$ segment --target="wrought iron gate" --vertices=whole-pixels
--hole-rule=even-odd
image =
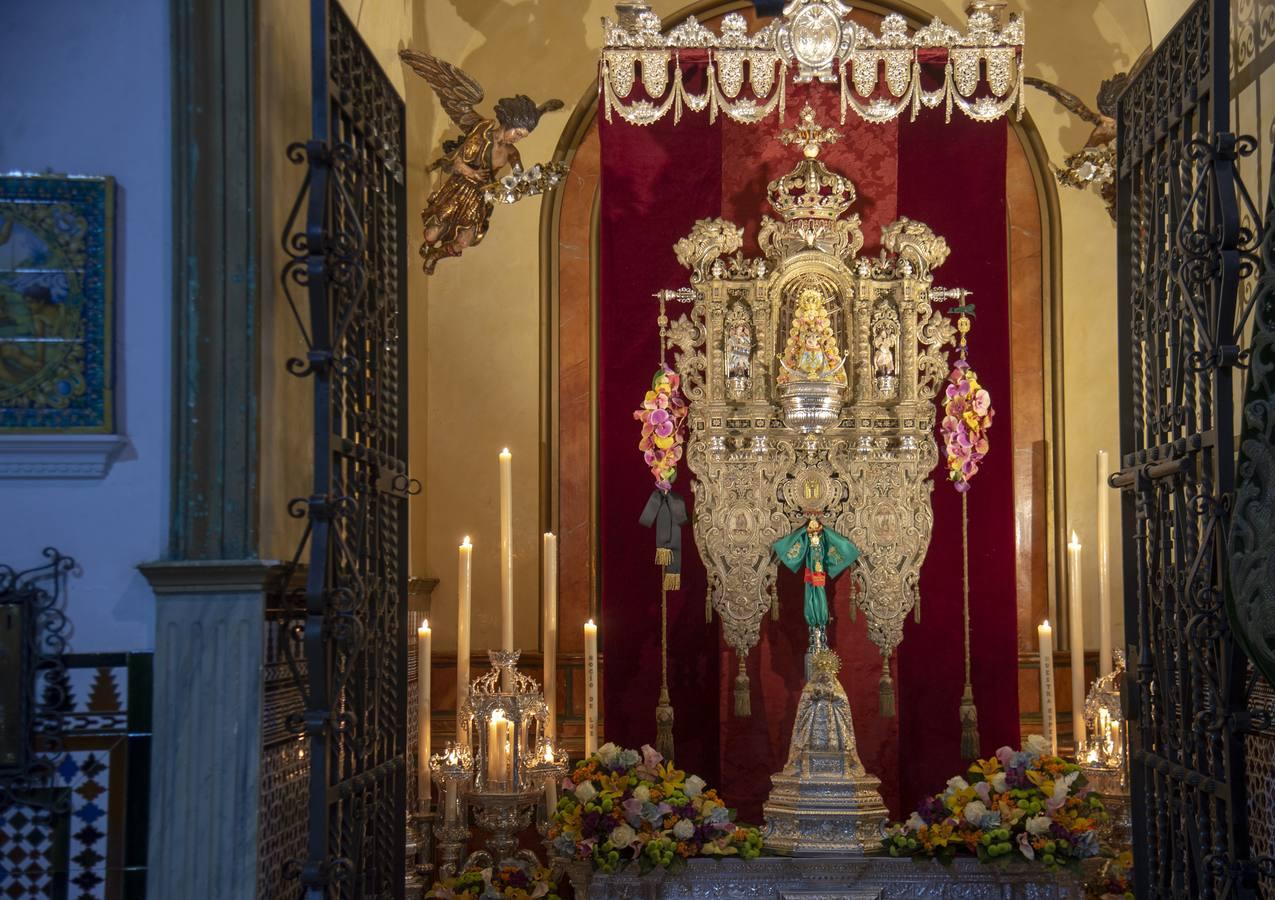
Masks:
[[[1255,151],[1255,141],[1230,133],[1229,0],[1198,0],[1130,83],[1118,104],[1118,219],[1122,469],[1111,481],[1123,491],[1126,617],[1130,664],[1126,687],[1133,797],[1135,881],[1142,897],[1256,897],[1260,865],[1252,851],[1245,747],[1256,720],[1249,709],[1256,680],[1227,612],[1231,584],[1229,541],[1236,485],[1236,380],[1250,360],[1245,337],[1256,295],[1240,301],[1242,283],[1259,272],[1260,217],[1237,175],[1236,160]]]
[[[296,557],[309,563],[296,641],[282,642],[305,706],[288,724],[304,741],[308,766],[308,840],[305,858],[288,867],[306,898],[388,898],[402,895],[404,880],[406,705],[407,539],[406,497],[420,487],[407,475],[406,406],[405,302],[404,105],[336,0],[311,0],[312,137],[289,148],[289,159],[308,168],[283,239],[290,259],[283,272],[284,285],[307,347],[306,358],[288,360],[291,374],[312,380],[314,476],[312,495],[291,501],[289,513],[308,521]],[[304,313],[293,300],[292,289],[303,289],[309,300]]]

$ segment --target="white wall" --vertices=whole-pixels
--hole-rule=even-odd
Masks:
[[[170,43],[168,0],[118,0],[108,3],[56,0],[20,4],[0,1],[0,159],[0,171],[52,172],[114,176],[118,183],[116,221],[116,403],[118,428],[130,441],[104,480],[0,480],[0,561],[21,568],[39,563],[41,549],[50,544],[79,561],[83,574],[69,579],[68,610],[74,629],[69,648],[74,652],[136,650],[154,647],[154,597],[136,565],[163,557],[166,548],[170,475],[171,293]]]

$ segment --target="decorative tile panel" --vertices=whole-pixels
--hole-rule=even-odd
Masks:
[[[19,805],[0,811],[0,898],[49,898],[57,900],[115,900],[144,897],[147,830],[146,802],[128,804],[130,792],[144,798],[148,793],[150,722],[151,654],[86,654],[66,656],[68,698],[61,714],[65,751],[55,765],[54,782],[48,789],[47,808]]]

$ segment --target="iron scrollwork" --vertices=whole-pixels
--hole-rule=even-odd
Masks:
[[[314,391],[314,480],[311,495],[289,502],[289,515],[307,520],[292,564],[307,563],[305,588],[283,614],[289,632],[279,649],[303,703],[287,717],[287,726],[303,743],[308,785],[305,858],[287,861],[284,872],[313,897],[393,896],[403,890],[406,813],[407,671],[406,498],[421,487],[406,471],[406,356],[402,349],[406,293],[403,103],[337,1],[311,0],[314,135],[287,151],[292,162],[306,166],[306,175],[284,233],[283,290],[306,346],[306,356],[287,361],[290,374],[312,380]],[[291,291],[305,291],[304,310]]]
[[[1239,302],[1240,285],[1268,264],[1270,235],[1265,233],[1264,261],[1257,253],[1258,229],[1241,224],[1261,219],[1237,172],[1237,159],[1253,152],[1255,143],[1229,132],[1229,8],[1225,0],[1198,0],[1136,75],[1118,102],[1118,204],[1121,354],[1122,466],[1111,482],[1124,491],[1125,593],[1131,655],[1126,684],[1136,883],[1141,896],[1255,897],[1261,868],[1252,844],[1254,817],[1271,815],[1250,806],[1247,752],[1254,684],[1243,650],[1247,634],[1272,633],[1254,601],[1269,585],[1269,555],[1255,555],[1271,538],[1266,499],[1254,494],[1269,474],[1269,419],[1260,402],[1270,383],[1251,389],[1237,481],[1235,372],[1247,363],[1261,380],[1270,362],[1268,268],[1250,302]],[[1245,350],[1245,335],[1256,308],[1255,344]]]
[[[0,564],[0,810],[16,804],[62,813],[69,809],[69,793],[49,790],[56,784],[55,768],[64,753],[61,713],[70,699],[64,658],[70,626],[64,611],[63,585],[66,575],[76,568],[75,560],[50,547],[43,551],[46,563],[22,571]]]

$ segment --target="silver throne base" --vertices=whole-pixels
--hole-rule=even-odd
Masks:
[[[795,856],[863,855],[881,850],[883,831],[889,815],[879,792],[880,780],[872,775],[818,775],[818,760],[810,758],[835,754],[806,753],[808,762],[813,762],[816,773],[797,776],[781,773],[772,775],[773,790],[763,808],[765,827],[763,834],[766,849],[773,853]]]
[[[1042,866],[1017,863],[990,866],[972,858],[961,858],[946,866],[935,862],[877,856],[873,857],[811,858],[764,857],[749,861],[734,859],[694,859],[676,876],[657,870],[643,876],[635,868],[608,875],[598,874],[587,880],[587,868],[568,867],[579,897],[594,900],[665,900],[697,898],[768,900],[915,900],[920,897],[957,900],[1081,900],[1084,890],[1072,872],[1049,872]],[[579,878],[586,878],[587,886],[582,886]]]

